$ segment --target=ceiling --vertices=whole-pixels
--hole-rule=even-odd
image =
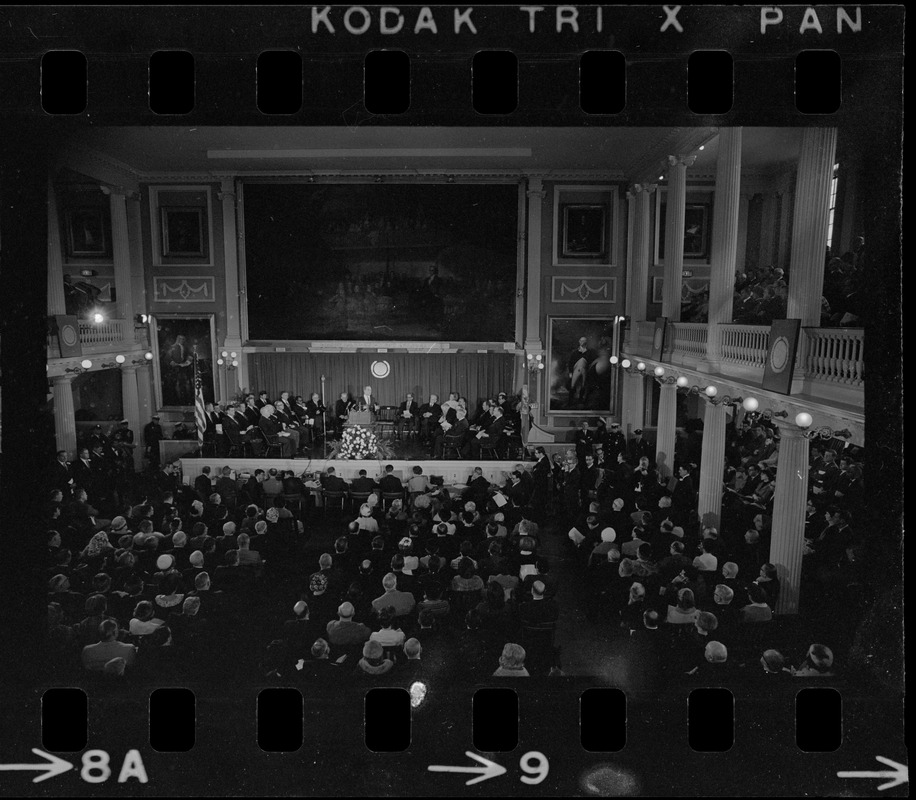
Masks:
[[[265,174],[298,173],[426,172],[439,174],[484,172],[537,173],[593,171],[626,180],[646,179],[684,141],[698,157],[693,171],[715,173],[716,128],[503,128],[385,127],[174,127],[114,127],[89,130],[75,144],[79,150],[90,151],[127,167],[138,178],[177,173]],[[743,168],[754,171],[773,171],[798,159],[802,129],[744,128]],[[705,142],[702,152],[694,149]]]

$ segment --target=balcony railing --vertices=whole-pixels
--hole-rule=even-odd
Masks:
[[[799,350],[800,365],[812,393],[848,402],[861,402],[861,392],[864,386],[864,331],[860,329],[805,328]],[[769,325],[726,324],[721,326],[719,369],[723,375],[754,380],[762,380],[769,344]],[[671,363],[691,368],[706,360],[708,325],[677,322],[670,325],[665,351]],[[654,321],[640,321],[635,324],[632,338],[624,350],[632,355],[648,356],[652,349]]]
[[[805,371],[807,377],[849,386],[864,387],[864,331],[860,329],[836,329],[810,328],[806,330],[808,338]]]
[[[84,321],[79,322],[80,339],[83,346],[105,345],[130,341],[134,341],[132,327],[134,322],[130,321],[130,330],[128,330],[128,321],[121,319],[108,319],[101,323],[96,323]],[[126,335],[126,332],[130,334],[129,340]]]
[[[673,323],[673,346],[676,351],[684,354],[701,358],[705,357],[707,348],[707,336],[708,326],[704,324],[684,323]]]
[[[97,324],[92,322],[80,320],[79,325],[80,341],[83,352],[87,354],[98,354],[121,349],[130,350],[138,346],[149,347],[149,335],[148,328],[144,326],[135,326],[133,320],[115,319],[109,319]],[[52,336],[48,336],[48,358],[55,358],[59,355],[56,340]]]
[[[723,361],[750,367],[764,369],[769,343],[769,326],[762,326],[738,324],[729,324],[722,326],[720,346]]]

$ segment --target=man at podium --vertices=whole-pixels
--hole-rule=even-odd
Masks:
[[[374,414],[378,412],[380,406],[372,394],[372,386],[365,386],[362,395],[356,401],[356,409],[361,412],[365,412],[368,411]]]

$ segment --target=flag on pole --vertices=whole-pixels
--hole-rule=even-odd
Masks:
[[[206,412],[201,380],[198,365],[198,358],[195,351],[193,358],[194,374],[195,396],[195,420],[197,431],[197,437],[200,448],[203,448],[205,432],[207,425],[207,421]]]

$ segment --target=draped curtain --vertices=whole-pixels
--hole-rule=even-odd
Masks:
[[[257,353],[249,355],[250,392],[266,390],[271,398],[275,398],[283,391],[290,391],[293,396],[300,394],[306,399],[313,392],[321,392],[320,376],[326,375],[325,400],[330,405],[344,390],[354,397],[362,394],[363,386],[370,385],[380,405],[398,405],[407,393],[411,391],[421,405],[431,392],[438,394],[441,402],[446,400],[449,392],[454,391],[467,398],[471,413],[484,398],[494,398],[502,390],[511,395],[516,391],[513,378],[515,355],[506,353],[437,353],[425,354],[403,353],[352,353],[330,354],[290,353]],[[384,379],[374,378],[369,370],[373,361],[388,361],[391,367],[390,375]]]

